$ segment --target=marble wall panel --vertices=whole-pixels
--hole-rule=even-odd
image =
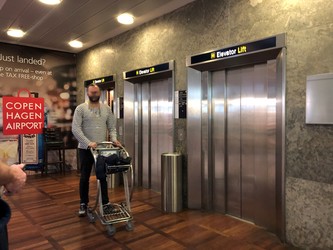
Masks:
[[[297,178],[289,177],[286,181],[286,199],[287,207],[286,214],[287,240],[295,246],[297,246],[308,249],[333,249],[333,204],[332,200],[333,188],[333,184],[329,185],[317,182]]]

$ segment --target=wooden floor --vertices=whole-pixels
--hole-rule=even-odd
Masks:
[[[140,250],[153,249],[233,249],[295,249],[282,244],[277,237],[255,226],[221,214],[189,210],[178,213],[164,214],[160,208],[160,194],[146,189],[136,189],[131,203],[134,220],[134,230],[130,232],[126,231],[124,223],[116,224],[117,232],[113,237],[108,236],[106,229],[99,220],[94,223],[89,223],[87,217],[79,218],[76,214],[79,204],[78,186],[79,178],[75,172],[65,175],[51,174],[47,176],[29,175],[24,191],[17,195],[10,197],[5,197],[12,209],[12,218],[8,226],[10,249],[121,249],[136,249]],[[123,188],[110,189],[110,198],[115,202],[124,201]],[[96,190],[96,179],[92,177],[91,184],[91,202],[95,200]]]

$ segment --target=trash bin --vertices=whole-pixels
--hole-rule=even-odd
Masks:
[[[161,198],[162,210],[165,212],[177,212],[181,211],[183,206],[182,195],[182,155],[178,153],[163,153],[161,156]]]

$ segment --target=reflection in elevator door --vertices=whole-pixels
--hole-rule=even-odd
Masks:
[[[250,221],[267,228],[276,228],[276,178],[275,174],[276,166],[276,70],[276,63],[273,59],[264,64],[213,72],[211,76],[212,106],[212,134],[211,139],[213,151],[212,156],[214,169],[213,204],[215,210],[219,210],[231,215]]]
[[[129,152],[133,155],[135,172],[136,176],[137,184],[146,188],[150,188],[159,192],[161,189],[161,154],[167,152],[173,152],[173,91],[171,78],[159,80],[134,84],[126,82],[124,95],[125,99],[125,142],[129,147]],[[130,145],[134,145],[133,151]],[[135,131],[130,131],[132,127]]]

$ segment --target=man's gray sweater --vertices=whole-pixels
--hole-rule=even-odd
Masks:
[[[91,109],[87,103],[83,103],[76,107],[73,118],[72,127],[72,132],[79,143],[77,148],[87,149],[90,142],[102,142],[107,140],[107,132],[108,130],[112,142],[117,140],[116,125],[116,119],[109,106],[105,104],[100,103],[100,108],[95,109]]]

